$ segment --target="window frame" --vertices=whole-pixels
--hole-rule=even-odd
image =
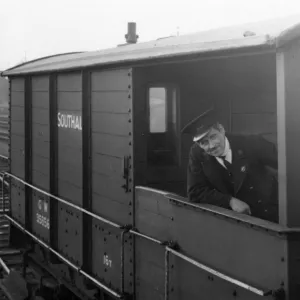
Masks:
[[[166,137],[172,134],[176,135],[175,136],[175,145],[174,154],[176,157],[174,164],[167,164],[162,167],[180,167],[182,159],[181,155],[182,153],[182,141],[180,132],[181,124],[180,93],[180,89],[178,85],[174,83],[169,82],[165,82],[161,82],[149,83],[146,87],[146,101],[147,127],[148,139],[152,136],[165,134]],[[150,132],[150,89],[152,88],[164,88],[166,91],[166,132]],[[173,120],[172,113],[174,108],[173,103],[173,94],[174,90],[176,98],[175,101],[175,106],[176,118],[175,127],[170,126]],[[149,145],[147,145],[147,155],[148,157]],[[149,144],[149,142],[147,139],[147,144]],[[159,167],[157,164],[155,167]]]
[[[149,86],[147,89],[147,107],[148,115],[147,113],[148,121],[148,129],[150,134],[163,134],[168,132],[168,88],[164,86]],[[151,132],[151,117],[150,96],[150,89],[152,88],[163,88],[165,91],[165,127],[165,131],[163,131]]]

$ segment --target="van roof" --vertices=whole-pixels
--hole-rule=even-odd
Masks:
[[[78,69],[89,67],[146,61],[150,61],[155,59],[174,58],[194,54],[200,57],[205,54],[212,55],[216,54],[220,55],[231,50],[236,51],[244,49],[269,49],[274,51],[278,48],[283,46],[287,43],[300,37],[300,15],[296,15],[283,18],[265,21],[215,29],[181,36],[173,36],[159,39],[152,41],[133,44],[128,44],[109,49],[96,51],[68,53],[45,57],[27,62],[9,69],[3,72],[2,76],[20,75],[22,74],[45,73]]]

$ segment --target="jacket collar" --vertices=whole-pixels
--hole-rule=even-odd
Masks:
[[[234,181],[234,196],[237,194],[241,187],[248,172],[248,168],[249,164],[247,157],[245,153],[245,149],[243,149],[243,145],[239,137],[231,134],[227,134],[226,136],[228,140],[230,147],[232,151],[232,166],[231,171],[233,175]],[[216,185],[221,184],[217,178],[221,179],[220,178],[222,173],[221,172],[225,169],[221,166],[219,164],[215,158],[205,153],[204,158],[205,156],[204,167],[207,172],[208,177],[212,183]]]
[[[245,155],[245,151],[243,148],[243,146],[240,141],[239,136],[234,135],[230,134],[227,134],[226,136],[229,142],[230,147],[232,151],[232,161],[238,160],[246,157]]]

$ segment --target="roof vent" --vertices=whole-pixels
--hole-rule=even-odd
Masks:
[[[136,23],[134,22],[129,22],[128,25],[128,31],[126,35],[125,34],[126,41],[128,44],[132,44],[137,43],[137,40],[139,36],[137,35],[136,34]]]
[[[255,32],[251,31],[247,30],[249,31],[245,31],[243,34],[244,37],[253,36],[257,35],[256,34]]]

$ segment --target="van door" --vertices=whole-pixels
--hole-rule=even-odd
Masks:
[[[180,95],[178,86],[172,83],[146,83],[140,75],[135,77],[134,107],[135,149],[135,184],[147,186],[172,192],[184,195],[186,188],[186,172],[185,168],[182,164],[180,127]]]

